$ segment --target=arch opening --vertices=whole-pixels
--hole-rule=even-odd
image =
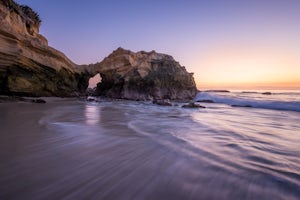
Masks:
[[[88,89],[92,89],[96,88],[97,84],[101,82],[102,79],[100,73],[97,73],[97,74],[89,79],[89,82]]]

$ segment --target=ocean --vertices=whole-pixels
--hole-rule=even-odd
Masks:
[[[293,199],[300,199],[300,91],[275,91],[265,94],[260,91],[232,91],[230,92],[199,92],[194,100],[207,108],[190,109],[181,107],[185,103],[173,102],[173,106],[158,106],[149,101],[136,101],[99,99],[99,102],[90,102],[73,99],[47,99],[47,104],[12,103],[0,104],[1,115],[0,120],[1,129],[0,140],[0,199]]]

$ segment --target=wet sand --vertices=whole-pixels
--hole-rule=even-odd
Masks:
[[[50,199],[176,199],[283,199],[287,197],[292,200],[298,193],[297,189],[298,180],[287,184],[274,181],[273,177],[269,179],[265,177],[266,172],[247,168],[201,149],[198,149],[166,133],[162,119],[160,124],[152,125],[147,118],[143,121],[142,116],[131,123],[132,118],[136,116],[137,112],[134,107],[130,108],[131,104],[125,103],[118,107],[112,104],[104,105],[99,105],[67,99],[54,99],[45,104],[17,103],[6,103],[0,104],[0,123],[1,127],[0,142],[0,199]],[[168,114],[169,120],[184,124],[183,119],[174,114]],[[165,113],[179,112],[175,109]],[[144,132],[136,127],[144,127]],[[127,105],[128,109],[119,109]],[[285,196],[291,192],[291,196]]]
[[[184,159],[176,159],[178,155],[158,144],[153,143],[125,128],[110,127],[110,131],[119,131],[115,134],[109,136],[106,130],[99,130],[99,135],[95,136],[88,132],[81,133],[75,132],[66,134],[56,130],[47,128],[40,120],[58,106],[58,103],[48,103],[44,105],[25,103],[8,103],[0,104],[1,114],[0,122],[1,126],[0,175],[0,199],[182,199],[192,195],[191,190],[192,185],[181,186],[181,179],[186,169]],[[102,121],[109,127],[111,116],[107,115]],[[189,172],[190,176],[185,178],[194,179],[193,173]],[[122,115],[117,114],[121,119],[113,119],[122,121]],[[74,104],[83,104],[79,102]]]

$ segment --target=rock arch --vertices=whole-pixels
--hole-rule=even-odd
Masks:
[[[96,85],[101,82],[102,78],[101,79],[101,75],[102,74],[98,73],[97,74],[89,78],[89,83],[88,88],[92,89],[98,86]]]

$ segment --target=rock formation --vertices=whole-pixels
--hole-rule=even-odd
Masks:
[[[170,55],[156,53],[155,51],[149,52],[140,51],[136,53],[121,48],[120,47],[101,62],[94,65],[90,65],[89,67],[94,69],[95,73],[100,73],[102,80],[97,86],[96,94],[113,98],[117,98],[139,100],[159,99],[184,100],[191,99],[195,96],[197,91],[192,73],[188,73],[185,68],[178,63]]]
[[[81,67],[76,65],[72,62],[62,53],[48,46],[46,38],[39,34],[39,27],[41,22],[38,15],[30,8],[26,6],[20,6],[12,0],[0,0],[0,94],[32,96],[74,96],[86,91],[85,90],[88,85],[89,74],[84,71]]]
[[[120,48],[115,51],[101,62],[96,64],[78,66],[71,61],[62,53],[48,46],[46,38],[39,34],[39,29],[41,22],[37,13],[27,6],[20,6],[12,0],[0,0],[0,95],[37,96],[74,96],[85,93],[88,83],[89,78],[100,72],[102,80],[97,87],[96,94],[108,97],[139,100],[156,99],[175,99],[179,100],[192,99],[197,92],[192,72],[190,73],[170,56],[153,51],[149,53],[142,51],[136,53]]]

